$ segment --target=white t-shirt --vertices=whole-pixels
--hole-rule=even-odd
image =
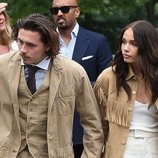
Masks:
[[[156,105],[152,105],[149,109],[148,106],[150,104],[144,104],[137,101],[135,101],[134,108],[133,112],[132,119],[130,127],[130,130],[139,130],[153,132],[158,132],[158,108],[157,110]]]

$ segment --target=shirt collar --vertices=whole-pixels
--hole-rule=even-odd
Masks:
[[[71,33],[71,38],[72,36],[77,37],[79,29],[79,24],[77,22]],[[56,30],[59,35],[60,39],[61,37],[61,36],[58,28],[57,26]]]
[[[50,61],[50,59],[47,55],[40,63],[36,64],[31,64],[34,66],[36,66],[42,69],[47,70],[48,70],[49,65]],[[21,65],[25,65],[22,58],[21,59]]]
[[[129,72],[126,78],[126,80],[128,80],[132,78],[136,78],[136,75],[134,73],[131,65],[127,66],[129,67]]]
[[[71,37],[72,35],[72,34],[76,37],[77,37],[79,29],[79,24],[77,22],[74,28],[71,33]]]

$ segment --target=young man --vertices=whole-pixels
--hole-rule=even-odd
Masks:
[[[52,3],[52,8],[50,8],[50,10],[53,16],[53,18],[57,26],[57,31],[59,35],[60,41],[60,53],[68,57],[73,60],[74,60],[84,67],[92,84],[96,81],[96,79],[101,72],[110,65],[110,61],[112,60],[112,54],[106,37],[97,33],[88,30],[82,27],[78,24],[77,20],[80,14],[80,8],[78,7],[77,0],[53,0]],[[83,132],[81,127],[80,127],[78,115],[75,112],[74,127],[74,132],[73,140],[74,146],[75,158],[80,158],[83,149],[82,140],[83,136]]]
[[[33,14],[25,19],[19,29],[18,38],[19,53],[9,53],[0,57],[0,87],[1,91],[0,100],[0,142],[1,148],[0,153],[0,157],[7,158],[57,158],[74,157],[72,143],[72,134],[74,111],[76,109],[80,116],[83,128],[84,128],[84,147],[83,157],[96,158],[100,157],[103,146],[103,132],[98,107],[87,75],[83,68],[75,62],[59,55],[58,56],[59,46],[58,36],[54,30],[51,21],[44,16],[39,14]],[[37,71],[33,73],[33,68]]]

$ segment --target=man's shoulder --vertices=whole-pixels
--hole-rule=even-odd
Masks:
[[[83,77],[87,77],[88,79],[88,77],[84,68],[79,64],[75,61],[61,55],[57,55],[56,58],[55,57],[53,64],[54,62],[54,68],[57,69],[70,79],[75,79],[77,77],[79,79]]]
[[[8,59],[8,61],[15,56],[18,55],[15,51],[12,51],[12,52],[0,55],[0,62],[7,61]]]
[[[69,57],[66,57],[61,54],[60,54],[55,57],[57,58],[55,59],[60,60],[61,64],[61,65],[64,69],[67,68],[71,70],[72,68],[73,70],[76,69],[80,70],[84,69],[80,64],[73,60],[68,58]]]
[[[79,31],[81,31],[81,33],[87,34],[87,35],[92,37],[95,38],[106,38],[106,36],[98,32],[93,31],[88,29],[81,26],[79,27]]]

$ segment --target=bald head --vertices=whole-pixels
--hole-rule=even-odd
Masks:
[[[74,6],[78,6],[77,0],[53,0],[52,2],[52,6],[56,5],[56,6],[60,5],[58,6],[63,6],[67,5],[72,6],[70,5]]]
[[[59,31],[59,32],[64,31],[64,32],[68,31],[71,32],[75,26],[77,22],[77,20],[80,14],[80,9],[77,4],[77,0],[53,0],[52,2],[52,6],[51,10],[50,10],[53,16],[54,20],[58,27]]]

